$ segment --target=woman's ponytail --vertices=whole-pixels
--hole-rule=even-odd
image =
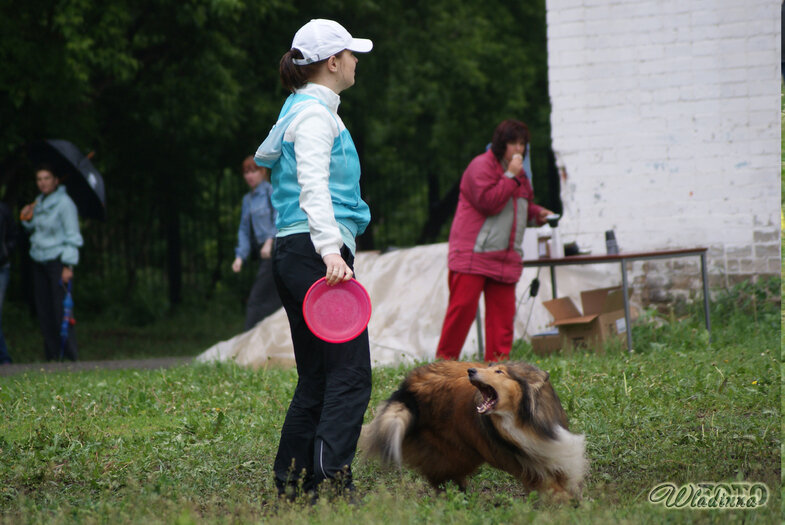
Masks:
[[[302,53],[297,49],[291,49],[282,56],[280,63],[279,72],[283,87],[290,92],[294,92],[295,90],[304,86],[325,60],[301,66],[295,65],[294,60],[303,58]]]

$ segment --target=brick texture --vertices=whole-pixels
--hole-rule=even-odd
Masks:
[[[547,0],[548,41],[552,142],[562,173],[563,218],[560,225],[562,239],[604,254],[604,231],[613,229],[622,251],[645,251],[669,248],[710,247],[708,262],[712,286],[728,286],[751,275],[779,274],[780,262],[780,5],[770,0],[690,0]],[[632,267],[638,299],[655,302],[684,295],[683,286],[692,285],[698,270],[693,265],[651,264]]]

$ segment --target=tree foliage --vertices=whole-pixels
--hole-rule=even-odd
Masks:
[[[220,280],[223,266],[231,259],[231,245],[242,186],[238,166],[243,157],[252,153],[272,126],[285,94],[278,81],[278,63],[297,28],[312,17],[339,19],[354,35],[374,39],[374,50],[358,57],[357,85],[342,94],[341,114],[356,141],[363,165],[363,190],[375,218],[359,246],[367,249],[443,240],[454,205],[456,185],[467,162],[485,148],[498,121],[512,117],[526,121],[532,130],[535,152],[547,151],[549,140],[544,1],[524,2],[485,1],[339,0],[115,0],[107,3],[84,0],[6,0],[0,6],[0,120],[0,194],[13,205],[23,204],[35,194],[27,147],[41,138],[64,138],[97,155],[94,160],[106,179],[109,220],[104,224],[88,226],[94,256],[132,288],[143,268],[165,268],[172,302],[180,300],[181,275],[190,271],[213,273],[212,284]],[[231,173],[240,181],[226,192]]]

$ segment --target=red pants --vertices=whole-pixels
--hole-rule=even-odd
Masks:
[[[513,339],[513,324],[515,312],[515,293],[516,283],[503,283],[480,275],[457,273],[450,270],[448,278],[450,294],[448,306],[436,354],[437,359],[457,359],[476,315],[480,294],[484,292],[486,317],[485,322],[485,360],[490,362],[508,358]]]

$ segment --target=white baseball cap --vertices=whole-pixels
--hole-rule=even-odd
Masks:
[[[371,40],[353,38],[345,28],[335,21],[324,19],[313,19],[298,30],[293,39],[291,48],[301,51],[303,59],[293,59],[294,64],[302,66],[324,60],[346,49],[355,52],[370,52],[374,44]]]

